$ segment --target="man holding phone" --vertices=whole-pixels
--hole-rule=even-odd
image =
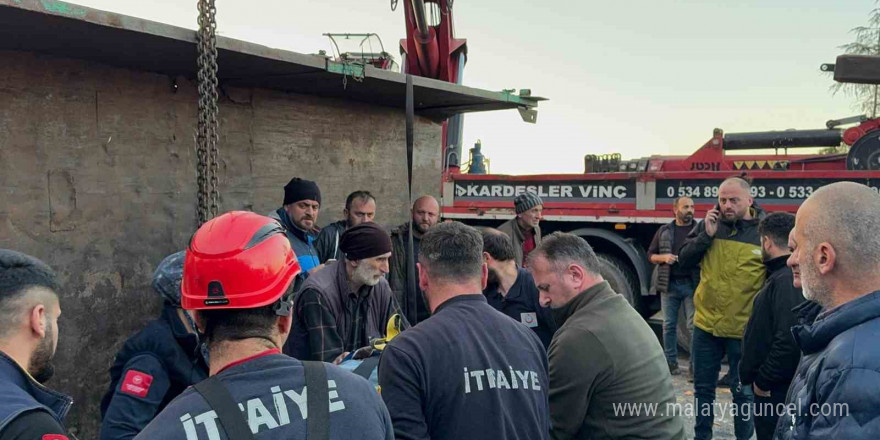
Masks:
[[[738,375],[738,366],[741,356],[741,342],[755,296],[762,286],[766,275],[758,226],[765,213],[752,201],[750,183],[738,177],[725,179],[719,187],[718,204],[708,212],[705,218],[690,234],[679,255],[679,264],[684,268],[700,266],[700,282],[694,295],[695,311],[692,353],[694,368],[696,415],[695,440],[711,440],[714,415],[715,388],[723,356],[728,356],[733,400],[738,410],[734,425],[736,438],[742,440],[750,438],[754,430],[753,420],[747,410],[753,399],[750,388],[741,386]]]

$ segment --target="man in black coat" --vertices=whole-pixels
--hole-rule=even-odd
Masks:
[[[743,340],[742,357],[739,368],[742,385],[752,384],[755,397],[752,410],[755,422],[755,429],[758,440],[771,439],[778,417],[777,405],[784,403],[787,391],[797,368],[800,352],[793,339],[791,329],[797,322],[796,314],[791,310],[805,301],[801,289],[793,287],[793,272],[785,263],[790,255],[788,245],[789,233],[794,228],[795,216],[785,212],[776,212],[764,217],[759,226],[763,256],[767,270],[767,277],[763,287],[754,300],[752,313],[746,328]]]

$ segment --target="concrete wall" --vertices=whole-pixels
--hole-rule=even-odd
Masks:
[[[197,98],[193,83],[179,77],[176,93],[167,76],[29,53],[0,51],[0,245],[39,257],[55,268],[64,286],[55,378],[47,384],[73,396],[75,403],[67,424],[80,439],[95,438],[99,427],[99,402],[109,380],[107,369],[123,341],[159,313],[160,298],[149,288],[153,268],[164,256],[183,247],[196,226],[196,161],[194,143]],[[340,218],[345,196],[352,190],[367,189],[378,196],[378,223],[401,223],[407,216],[405,129],[402,111],[363,104],[261,90],[230,90],[220,106],[221,211],[239,209],[267,213],[281,204],[284,184],[294,175],[316,180],[322,189],[324,203],[319,225]],[[415,128],[415,194],[439,194],[441,127],[420,119]]]

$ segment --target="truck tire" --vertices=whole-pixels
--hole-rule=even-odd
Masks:
[[[630,267],[614,256],[606,254],[597,254],[600,265],[600,274],[610,285],[613,290],[623,296],[637,312],[642,313],[641,307],[640,294],[638,290],[635,275]]]

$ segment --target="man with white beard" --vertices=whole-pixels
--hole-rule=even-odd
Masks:
[[[876,344],[880,330],[880,196],[869,187],[851,182],[839,182],[821,188],[813,193],[798,210],[794,227],[788,239],[792,253],[787,264],[792,268],[795,286],[801,285],[805,297],[820,304],[824,310],[812,324],[804,323],[792,327],[792,335],[803,354],[787,397],[786,413],[780,417],[774,438],[782,440],[815,438],[880,439],[880,350]]]
[[[394,304],[391,288],[383,275],[388,274],[392,247],[391,239],[386,231],[374,223],[362,223],[345,231],[340,240],[340,249],[345,255],[344,259],[331,264],[307,279],[295,301],[293,329],[285,353],[301,360],[314,360],[339,363],[349,352],[369,345],[371,339],[384,337],[387,322],[397,310]]]

